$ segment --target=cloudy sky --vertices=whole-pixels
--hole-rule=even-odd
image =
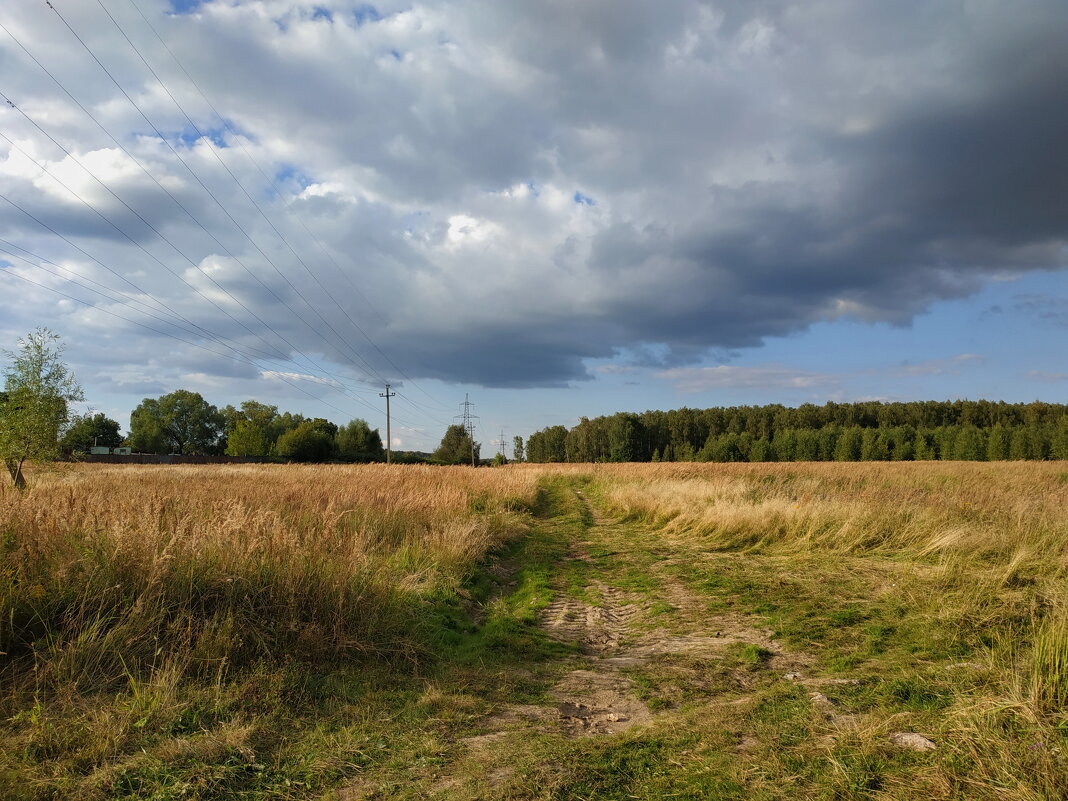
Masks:
[[[90,406],[123,422],[140,399],[187,387],[221,405],[250,397],[339,422],[358,416],[384,427],[380,386],[396,385],[394,438],[401,447],[432,448],[469,391],[485,443],[587,415],[651,408],[865,399],[979,398],[1068,402],[1068,285],[1068,19],[1063,2],[787,0],[641,2],[637,0],[302,3],[295,0],[53,0],[0,7],[0,343],[11,348],[20,334],[44,324],[61,334]]]

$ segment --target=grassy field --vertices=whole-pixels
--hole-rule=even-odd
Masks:
[[[1062,799],[1068,792],[1068,466],[1060,463],[516,465],[504,469],[268,466],[158,467],[67,466],[36,474],[29,493],[0,493],[0,797],[7,799],[112,798],[400,799],[847,798]]]

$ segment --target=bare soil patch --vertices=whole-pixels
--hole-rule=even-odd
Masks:
[[[628,592],[593,579],[580,594],[597,602],[564,595],[551,602],[540,615],[540,627],[554,639],[581,646],[583,666],[569,672],[546,692],[553,705],[514,705],[483,721],[488,732],[464,740],[472,750],[495,744],[506,732],[528,727],[556,732],[570,738],[611,735],[648,723],[669,711],[652,709],[640,697],[639,689],[627,671],[664,657],[683,656],[704,659],[722,658],[732,646],[755,646],[767,654],[768,666],[775,670],[796,671],[812,662],[804,655],[786,652],[770,631],[759,627],[752,617],[736,613],[710,614],[705,601],[662,568],[653,567],[664,590],[655,597]],[[656,602],[672,605],[671,628],[656,624],[652,608]],[[588,564],[595,562],[580,546],[569,557]],[[597,518],[593,533],[612,522]]]

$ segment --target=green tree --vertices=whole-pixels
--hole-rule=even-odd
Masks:
[[[895,426],[887,432],[890,457],[891,461],[912,461],[915,457],[915,430],[910,426]]]
[[[939,460],[950,460],[955,449],[955,442],[958,431],[956,426],[948,425],[946,426],[940,426],[934,431],[933,436],[935,451]]]
[[[981,430],[969,423],[960,426],[954,444],[953,459],[965,461],[978,461],[985,460],[988,450],[988,444]]]
[[[796,430],[789,428],[777,430],[772,440],[772,445],[774,453],[775,461],[784,462],[790,462],[795,460],[796,456]]]
[[[774,456],[770,441],[764,436],[754,440],[749,456],[749,461],[754,462],[768,462],[773,460]]]
[[[433,453],[431,459],[446,464],[469,464],[473,461],[477,464],[479,457],[479,443],[473,443],[463,425],[457,424],[449,426],[438,447]]]
[[[999,421],[989,431],[987,442],[987,459],[991,461],[1009,460],[1010,440],[1010,434],[1008,429]]]
[[[283,430],[277,426],[279,416],[277,406],[264,404],[253,399],[242,402],[240,409],[228,406],[219,411],[225,422],[226,433],[224,453],[231,456],[263,457],[268,455],[274,443]]]
[[[921,461],[934,460],[936,457],[936,453],[930,437],[924,430],[918,430],[916,435],[913,447],[913,456],[914,460]]]
[[[63,348],[58,335],[45,328],[39,328],[18,341],[17,351],[4,353],[12,362],[4,371],[4,392],[0,394],[0,455],[16,488],[24,489],[26,485],[22,470],[26,460],[42,461],[55,459],[58,455],[59,432],[67,421],[70,403],[82,400],[84,395],[74,376],[61,359]]]
[[[863,431],[861,450],[861,461],[885,461],[889,459],[889,451],[887,441],[883,434],[882,430],[874,428],[868,428]]]
[[[144,399],[131,414],[130,437],[131,446],[142,452],[189,454],[207,454],[217,450],[220,438],[224,432],[225,419],[215,406],[209,403],[198,393],[185,390],[178,390],[157,399]]]
[[[672,461],[685,462],[693,462],[697,460],[697,452],[694,447],[690,442],[683,442],[676,445],[672,451]]]
[[[314,421],[305,421],[293,429],[287,431],[279,437],[275,445],[275,452],[278,456],[292,461],[303,462],[323,462],[329,460],[334,453],[334,439],[332,434]]]
[[[822,428],[818,431],[819,449],[819,459],[822,461],[834,461],[838,441],[841,434],[841,428],[833,423]]]
[[[263,457],[268,454],[270,447],[267,430],[263,427],[244,419],[239,419],[227,435],[225,453],[226,455],[238,457]]]
[[[1010,459],[1015,460],[1024,460],[1032,458],[1030,454],[1029,438],[1025,430],[1025,426],[1017,426],[1012,429],[1010,440]]]
[[[852,425],[843,429],[836,444],[833,460],[841,462],[851,462],[860,461],[863,436],[863,429],[856,425]]]
[[[1059,418],[1054,426],[1051,444],[1051,458],[1062,460],[1068,459],[1068,416],[1063,416]]]
[[[93,414],[89,413],[74,418],[60,440],[59,447],[61,453],[67,455],[74,453],[89,453],[92,447],[96,446],[113,448],[121,445],[123,440],[118,422],[107,417],[102,413]]]
[[[640,448],[640,431],[637,421],[637,415],[620,413],[609,418],[607,429],[608,446],[609,450],[608,460],[612,462],[629,462],[637,460]]]
[[[568,431],[563,425],[549,427],[543,430],[530,435],[527,442],[527,459],[531,462],[543,463],[552,462],[564,462],[568,459],[567,446]]]
[[[314,429],[326,435],[332,439],[337,435],[339,429],[337,425],[323,418],[315,418],[306,421]]]
[[[513,461],[518,462],[522,462],[524,459],[524,442],[522,436],[516,435],[513,439]]]
[[[372,430],[364,419],[355,419],[338,429],[335,439],[340,458],[347,461],[358,462],[377,462],[385,460],[385,451],[381,437],[377,429]]]
[[[269,427],[269,437],[273,444],[285,432],[295,429],[307,419],[303,415],[296,413],[284,412],[276,417]]]
[[[820,458],[820,441],[818,432],[811,428],[804,428],[797,431],[796,436],[796,447],[794,459],[797,461],[818,461]]]

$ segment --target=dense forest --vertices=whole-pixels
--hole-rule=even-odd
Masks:
[[[554,425],[530,435],[526,444],[526,459],[532,462],[710,461],[719,462],[818,461],[1001,460],[1068,459],[1068,406],[1039,402],[1017,404],[981,401],[878,402],[807,404],[794,408],[777,405],[623,413],[582,420],[573,429]]]

